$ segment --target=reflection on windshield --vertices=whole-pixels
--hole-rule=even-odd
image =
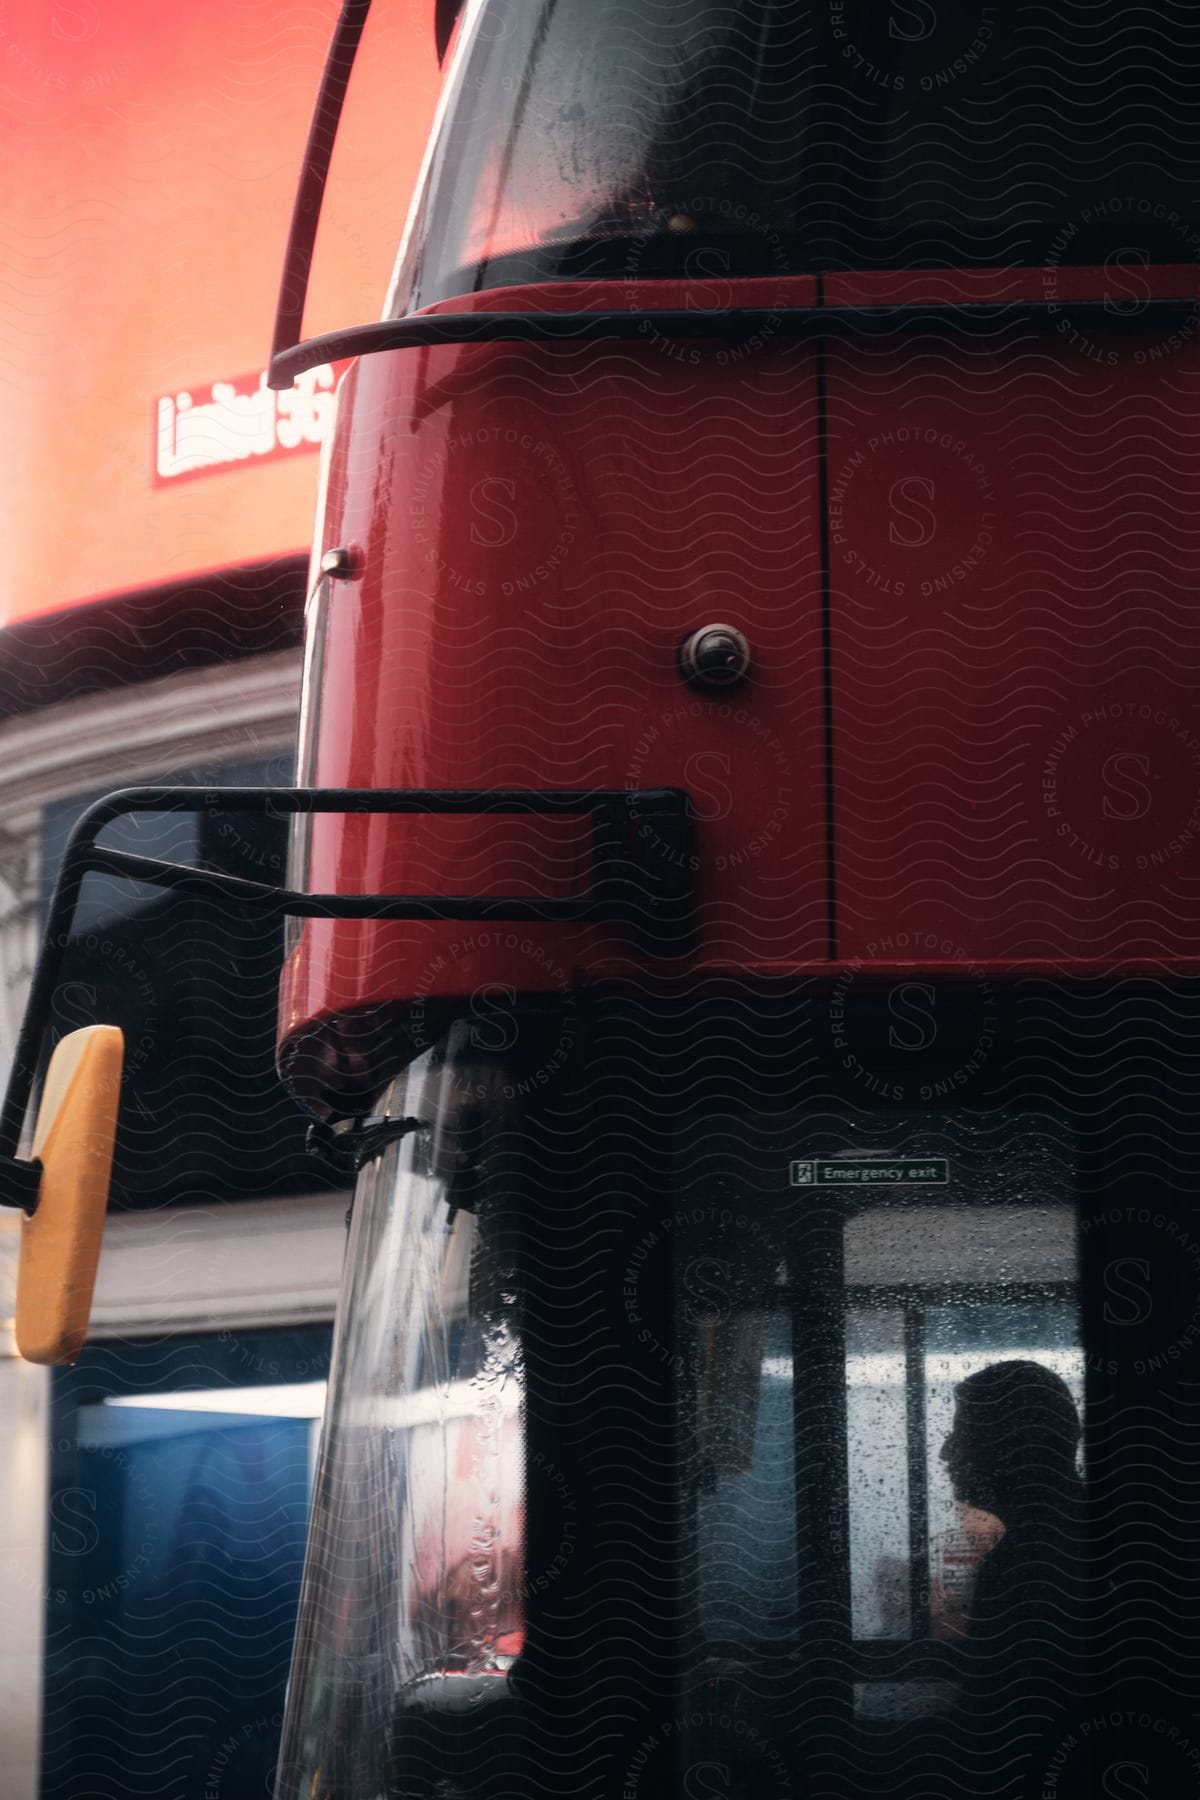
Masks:
[[[1200,261],[1200,19],[1194,8],[1144,9],[1104,0],[1068,12],[1047,4],[883,7],[869,0],[813,5],[791,0],[658,0],[647,9],[612,0],[488,0],[468,24],[425,187],[410,225],[389,310],[396,314],[484,288],[552,280],[709,280],[847,268],[1101,265],[1136,241],[1139,259],[1179,265]]]
[[[388,1792],[397,1713],[406,1703],[443,1705],[455,1684],[474,1694],[479,1682],[502,1687],[524,1639],[524,1476],[521,1355],[510,1290],[481,1212],[459,1205],[455,1179],[465,1161],[463,1086],[453,1087],[441,1058],[425,1057],[383,1102],[383,1115],[426,1117],[432,1128],[394,1141],[365,1169],[356,1193],[339,1335],[331,1381],[281,1764],[280,1800],[361,1800]],[[470,1093],[488,1092],[486,1074]]]

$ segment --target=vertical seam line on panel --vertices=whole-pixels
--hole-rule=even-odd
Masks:
[[[821,607],[823,744],[824,750],[824,819],[826,839],[826,921],[827,955],[830,961],[836,961],[838,953],[833,714],[832,583],[831,568],[829,506],[827,355],[827,338],[823,334],[817,337],[817,432]],[[816,299],[818,308],[825,307],[824,275],[816,275]]]

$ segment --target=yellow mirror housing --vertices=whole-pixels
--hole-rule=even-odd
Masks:
[[[51,1059],[41,1097],[31,1155],[42,1166],[36,1210],[22,1221],[15,1328],[18,1351],[29,1362],[54,1365],[74,1363],[86,1339],[108,1200],[124,1053],[123,1032],[115,1026],[95,1025],[72,1032],[58,1044]]]

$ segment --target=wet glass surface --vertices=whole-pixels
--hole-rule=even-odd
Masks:
[[[456,65],[452,96],[390,307],[396,314],[477,289],[558,279],[690,279],[719,294],[724,278],[824,270],[917,267],[1116,265],[1127,304],[1143,262],[1194,263],[1200,248],[1197,177],[1200,172],[1200,22],[1188,7],[1132,7],[1105,0],[1066,9],[1034,3],[877,6],[874,1],[662,0],[643,10],[616,0],[497,0],[478,11]]]
[[[356,1193],[342,1316],[314,1502],[314,1519],[281,1780],[284,1794],[374,1795],[387,1791],[396,1708],[453,1709],[500,1696],[524,1637],[524,1460],[520,1415],[524,1385],[514,1299],[487,1216],[460,1204],[471,1158],[469,1114],[478,1109],[478,1095],[463,1098],[464,1071],[429,1057],[398,1088],[407,1110],[436,1120],[436,1129],[396,1139],[365,1170]]]
[[[1195,1591],[1181,1539],[1190,1493],[1186,1402],[1155,1417],[1143,1398],[1152,1358],[1119,1354],[1136,1287],[1158,1269],[1157,1330],[1171,1332],[1187,1256],[1189,1194],[1163,1191],[1128,1241],[1097,1202],[1113,1169],[1156,1166],[1145,1123],[1164,1096],[1139,1062],[1126,1108],[1061,1105],[1089,1027],[1086,1003],[1037,1013],[1028,1066],[1010,1042],[997,1099],[913,1106],[819,1090],[795,1104],[818,1014],[801,1008],[773,1044],[762,1013],[756,1095],[735,1100],[729,1071],[681,1059],[648,1111],[640,1079],[660,1037],[618,1013],[595,1024],[587,1062],[552,1095],[539,1089],[537,1030],[512,1054],[481,1055],[466,1023],[382,1097],[387,1114],[426,1122],[366,1165],[357,1195],[282,1766],[281,1800],[496,1800],[515,1791],[659,1797],[812,1795],[820,1800],[1023,1800],[1061,1764],[1055,1800],[1080,1800],[1141,1745],[1151,1772],[1189,1767],[1179,1695],[1156,1675],[1160,1644],[1183,1643]],[[1123,1690],[1145,1695],[1146,1728],[1090,1725]],[[1057,1098],[1038,1098],[1048,1017],[1062,1025]],[[731,1069],[748,1023],[722,1014]]]

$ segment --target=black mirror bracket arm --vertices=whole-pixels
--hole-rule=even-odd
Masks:
[[[695,898],[691,851],[694,814],[683,790],[421,790],[150,787],[118,791],[91,806],[72,831],[52,900],[17,1043],[0,1120],[0,1204],[33,1212],[40,1171],[18,1154],[49,1017],[86,874],[103,873],[248,907],[268,917],[286,916],[348,920],[483,921],[571,924],[611,922],[625,926],[636,949],[646,956],[671,959],[690,953],[695,941]],[[590,816],[592,824],[592,886],[589,893],[569,898],[304,893],[203,868],[107,849],[96,840],[115,819],[148,812],[254,813],[278,818],[306,814],[526,814]]]

